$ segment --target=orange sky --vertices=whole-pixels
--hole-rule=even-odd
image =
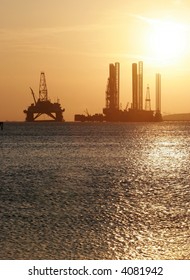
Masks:
[[[171,113],[190,112],[190,36],[189,1],[175,1],[161,0],[157,1],[137,0],[130,1],[122,0],[98,0],[94,1],[84,0],[53,0],[36,0],[32,1],[26,0],[0,0],[0,101],[0,120],[16,120],[21,121],[25,119],[24,111],[33,101],[29,87],[32,87],[38,97],[40,72],[45,71],[49,97],[53,103],[58,97],[65,110],[64,117],[66,121],[74,121],[74,114],[79,113],[83,114],[86,109],[92,114],[97,113],[102,113],[102,109],[105,105],[105,93],[108,75],[108,70],[109,63],[120,62],[121,76],[120,98],[123,110],[127,102],[131,102],[131,64],[140,60],[144,61],[144,98],[145,100],[146,87],[149,83],[153,110],[155,106],[154,102],[155,86],[155,73],[159,72],[162,76],[162,113]]]

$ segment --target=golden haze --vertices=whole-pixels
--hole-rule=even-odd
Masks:
[[[154,109],[155,79],[155,73],[159,72],[162,76],[162,113],[172,113],[189,112],[190,72],[190,20],[188,14],[190,3],[186,1],[156,1],[160,3],[133,0],[129,3],[123,0],[103,1],[98,0],[93,3],[87,0],[79,1],[52,0],[30,1],[6,1],[1,2],[0,19],[0,94],[1,98],[0,107],[0,120],[12,120],[23,121],[25,117],[23,110],[33,102],[29,87],[32,87],[38,96],[40,72],[45,71],[49,96],[52,102],[59,98],[61,104],[66,110],[64,114],[65,120],[72,121],[75,113],[83,113],[87,108],[90,113],[102,113],[102,109],[105,105],[105,92],[108,74],[108,64],[117,61],[121,63],[121,99],[122,107],[125,108],[127,102],[131,102],[131,64],[140,60],[144,61],[144,94],[149,83],[152,105]]]

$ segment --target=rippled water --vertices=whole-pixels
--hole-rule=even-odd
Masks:
[[[0,178],[0,259],[190,259],[190,122],[164,122],[162,123],[136,124],[86,123],[65,123],[61,124],[49,123],[5,123],[4,130],[0,132],[0,157],[1,161]]]

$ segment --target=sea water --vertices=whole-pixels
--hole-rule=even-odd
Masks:
[[[132,123],[44,123],[10,123],[6,122],[0,136],[0,259],[135,259],[190,259],[190,122]]]

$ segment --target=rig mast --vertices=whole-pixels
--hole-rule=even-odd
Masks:
[[[161,109],[161,74],[157,73],[156,74],[156,110],[155,117],[156,121],[160,121],[162,120]]]
[[[139,61],[137,66],[137,63],[133,63],[132,66],[132,109],[137,110],[143,110],[143,62],[141,61]]]
[[[139,102],[138,106],[139,108],[137,109],[142,110],[143,110],[143,63],[144,62],[140,61],[138,63],[139,70],[138,77],[138,94],[139,100],[138,104]]]
[[[137,81],[138,83],[137,68],[137,63],[133,63],[132,66],[132,109],[137,110],[138,108],[138,85]]]
[[[148,84],[147,86],[146,94],[145,105],[145,110],[147,111],[151,111],[151,104],[150,93],[150,89]]]
[[[50,117],[50,119],[57,122],[61,122],[64,121],[62,113],[66,110],[62,109],[60,104],[58,102],[56,103],[51,103],[48,99],[48,94],[45,76],[45,72],[41,72],[40,78],[39,93],[39,97],[37,101],[36,100],[34,92],[31,87],[31,92],[33,96],[34,102],[34,103],[29,106],[27,110],[23,110],[26,115],[26,121],[31,122],[36,121],[40,116],[44,114]]]

